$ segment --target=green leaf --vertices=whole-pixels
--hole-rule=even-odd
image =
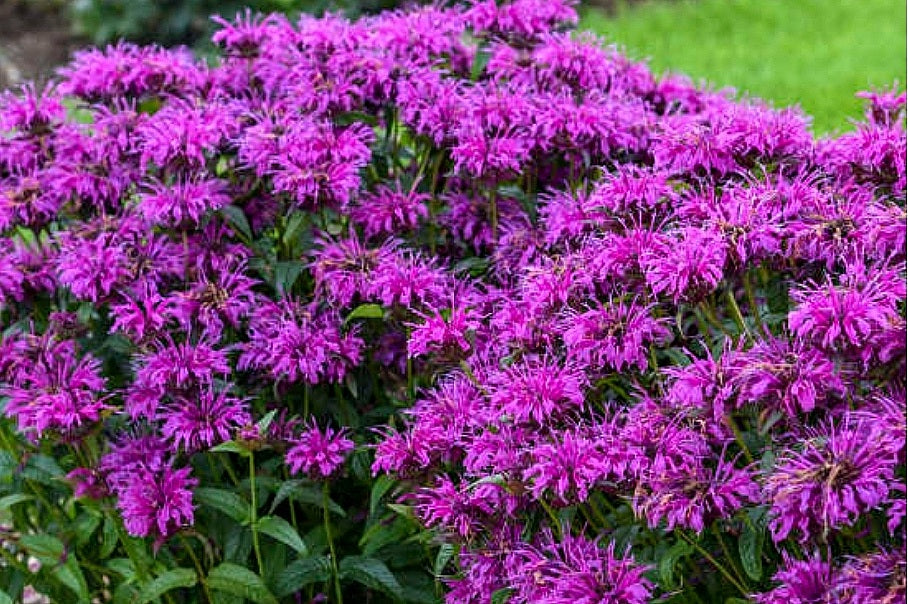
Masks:
[[[371,492],[370,499],[369,516],[374,517],[381,500],[388,491],[395,485],[395,481],[386,475],[381,475],[376,479]]]
[[[349,313],[345,320],[345,323],[355,319],[384,319],[384,309],[380,304],[368,303],[359,305]]]
[[[383,562],[375,558],[356,556],[349,556],[341,560],[339,565],[338,574],[341,579],[355,581],[369,588],[381,591],[393,598],[397,599],[402,589],[398,581]]]
[[[101,517],[87,513],[82,513],[71,523],[70,527],[75,537],[76,544],[80,546],[87,544],[91,537],[101,524]]]
[[[658,566],[660,581],[665,589],[676,589],[677,585],[674,580],[674,569],[676,564],[683,558],[689,555],[694,551],[692,546],[687,541],[678,541],[670,548],[666,552],[661,558]]]
[[[324,510],[324,502],[322,490],[320,488],[307,484],[300,480],[291,480],[282,483],[275,496],[268,514],[273,514],[276,508],[288,497],[297,502],[315,506]],[[331,499],[328,499],[328,510],[338,516],[345,517],[346,513],[344,509]]]
[[[209,588],[245,598],[259,604],[277,604],[277,599],[270,592],[261,578],[247,568],[229,562],[225,562],[211,570],[207,578],[207,584]]]
[[[110,518],[106,518],[102,530],[102,537],[99,555],[99,559],[106,559],[111,555],[116,547],[118,540],[117,528],[115,521]]]
[[[258,520],[257,526],[259,531],[278,541],[287,545],[303,556],[308,555],[308,549],[302,538],[292,525],[282,518],[277,516],[266,516]]]
[[[280,261],[275,264],[274,275],[275,288],[281,292],[289,292],[305,268],[305,264],[301,261],[297,260],[291,260],[289,261]]]
[[[0,509],[4,510],[8,509],[17,504],[32,500],[33,496],[21,493],[14,493],[0,498]]]
[[[307,215],[304,212],[296,211],[290,217],[287,222],[282,238],[283,243],[288,246],[292,243],[295,236],[300,227],[304,224]]]
[[[139,595],[138,604],[146,604],[158,598],[168,591],[179,588],[190,588],[197,584],[197,576],[195,570],[184,568],[176,568],[165,572],[153,580],[142,588]]]
[[[280,599],[299,591],[302,587],[315,583],[322,583],[330,580],[332,571],[330,560],[327,556],[300,559],[286,566],[276,578],[274,583],[275,595]]]
[[[509,600],[511,595],[513,591],[511,588],[502,588],[493,592],[493,593],[490,599],[490,604],[505,604]]]
[[[253,238],[252,232],[248,221],[241,207],[236,206],[231,205],[223,207],[220,211],[231,226],[235,228],[242,235],[249,241]]]
[[[242,498],[235,493],[223,489],[209,488],[199,488],[194,491],[193,497],[195,501],[225,514],[234,520],[243,523],[248,520],[249,506]]]
[[[28,457],[24,468],[22,472],[23,477],[34,480],[45,485],[52,485],[57,484],[59,478],[63,476],[64,472],[56,461],[51,457],[39,454],[35,454]]]
[[[79,602],[88,602],[90,595],[86,581],[75,554],[70,554],[67,558],[65,563],[53,569],[51,573],[57,580],[75,593],[79,598]]]
[[[763,573],[762,560],[762,552],[764,541],[764,531],[750,522],[746,522],[738,541],[738,547],[743,569],[748,576],[755,581],[759,581],[762,577]]]
[[[20,542],[26,549],[29,553],[37,558],[44,564],[58,564],[63,557],[65,549],[63,542],[55,537],[43,534],[35,534],[33,535],[24,535],[20,538]]]
[[[249,457],[250,451],[245,447],[236,441],[230,440],[232,441],[226,441],[211,448],[209,451],[217,453],[220,452],[231,453],[235,453],[245,457]]]
[[[3,591],[0,591],[0,604],[13,604],[13,599]]]
[[[433,570],[433,574],[437,577],[442,576],[445,568],[455,554],[456,550],[454,545],[449,543],[443,543],[440,547],[435,560]]]
[[[259,432],[259,434],[266,434],[268,431],[277,413],[277,409],[273,409],[264,415],[256,424]]]

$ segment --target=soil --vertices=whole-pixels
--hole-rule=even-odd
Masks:
[[[84,45],[84,41],[73,35],[71,26],[60,1],[47,0],[0,0],[0,91],[31,80],[43,82],[53,75],[55,69],[67,61],[72,51]]]

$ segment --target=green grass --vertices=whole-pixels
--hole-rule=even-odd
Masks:
[[[904,0],[682,0],[658,1],[621,9],[613,19],[591,9],[584,12],[580,28],[592,29],[625,50],[635,59],[648,59],[656,74],[669,70],[687,74],[697,82],[704,80],[716,87],[733,86],[740,94],[765,98],[777,106],[798,104],[814,118],[814,130],[818,133],[849,130],[849,118],[860,118],[863,106],[853,93],[870,88],[890,87],[896,79],[903,90],[906,84],[906,8]]]

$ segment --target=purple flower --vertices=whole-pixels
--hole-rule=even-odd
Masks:
[[[0,395],[10,397],[5,407],[5,414],[16,419],[20,430],[41,436],[48,431],[57,431],[66,435],[71,435],[85,424],[100,421],[103,410],[111,408],[105,401],[105,381],[101,374],[101,363],[89,355],[79,356],[76,342],[71,340],[57,340],[50,334],[35,339],[23,355],[8,383],[0,382]]]
[[[783,550],[783,567],[774,574],[773,579],[782,584],[769,592],[750,596],[760,604],[835,604],[842,601],[837,593],[836,587],[838,579],[838,573],[831,563],[823,560],[816,552],[805,560],[798,560]]]
[[[688,226],[670,240],[655,248],[649,250],[643,261],[646,280],[654,293],[669,295],[675,304],[682,300],[696,301],[714,290],[722,278],[727,256],[725,247],[720,237],[712,231]]]
[[[144,416],[153,418],[157,413],[158,407],[167,396],[195,395],[198,387],[211,385],[217,377],[229,375],[230,368],[225,351],[215,349],[206,341],[176,343],[169,339],[154,343],[155,350],[137,357],[136,378],[128,388],[126,395],[126,409],[132,417]]]
[[[358,364],[361,358],[363,342],[353,329],[344,335],[340,317],[331,312],[319,312],[314,307],[306,306],[290,298],[285,298],[279,303],[265,303],[252,313],[249,328],[249,342],[242,346],[238,366],[242,369],[256,368],[265,370],[275,378],[285,378],[292,382],[303,381],[309,384],[315,384],[321,381],[336,382],[343,378],[349,368]]]
[[[175,532],[194,523],[194,516],[191,490],[199,481],[189,476],[191,468],[174,469],[168,465],[157,472],[138,465],[133,470],[132,478],[118,493],[118,506],[123,516],[124,524],[128,533],[133,536],[140,537],[155,535],[160,539],[165,539]]]
[[[897,459],[887,452],[887,439],[880,428],[866,421],[849,421],[846,415],[846,422],[840,427],[830,425],[808,434],[809,437],[799,449],[785,451],[777,460],[775,469],[765,477],[766,498],[771,504],[769,528],[774,540],[781,541],[797,530],[801,543],[819,536],[826,537],[830,531],[852,525],[865,512],[881,506],[888,499]]]
[[[538,546],[527,547],[518,553],[519,564],[515,564],[510,568],[509,579],[517,585],[517,603],[566,604],[576,603],[591,604],[643,604],[650,600],[654,585],[643,575],[647,569],[637,563],[629,553],[621,556],[615,554],[615,544],[611,543],[605,548],[600,547],[599,540],[589,540],[582,536],[573,537],[566,529],[562,538],[556,539],[550,531],[545,531]]]
[[[845,393],[845,385],[834,363],[821,352],[797,340],[770,338],[759,342],[745,353],[739,355],[733,382],[740,389],[739,403],[754,403],[772,408],[779,408],[792,418],[811,412],[820,404]]]
[[[418,227],[420,222],[428,217],[429,211],[426,204],[431,196],[413,191],[408,192],[401,190],[399,182],[395,189],[385,186],[380,186],[375,193],[363,196],[356,207],[351,212],[351,218],[363,226],[366,237],[372,237],[378,235],[393,235],[403,231],[412,230]]]
[[[225,182],[215,179],[192,178],[166,185],[159,182],[152,185],[150,193],[143,196],[138,207],[143,216],[152,223],[173,226],[179,226],[187,224],[198,225],[201,219],[207,212],[218,209],[230,203],[230,198],[225,192]]]
[[[162,421],[161,434],[173,441],[175,447],[190,452],[201,450],[231,439],[235,431],[251,422],[251,417],[247,410],[245,402],[223,391],[215,391],[209,388],[205,388],[191,398],[176,396],[174,401],[159,411],[158,416]]]
[[[608,367],[618,371],[635,367],[640,371],[645,371],[648,365],[648,354],[652,345],[663,345],[671,341],[671,333],[665,326],[666,320],[651,317],[652,307],[641,306],[635,301],[624,303],[614,301],[597,309],[568,317],[565,322],[563,336],[565,345],[571,358],[586,366],[599,370]]]
[[[301,472],[317,478],[327,478],[334,474],[341,467],[349,453],[354,450],[354,442],[347,438],[345,429],[336,432],[330,428],[321,431],[314,422],[293,441],[285,456],[285,461],[294,475]]]
[[[500,371],[490,377],[490,401],[515,420],[521,422],[532,421],[538,424],[545,424],[572,411],[582,409],[584,405],[584,388],[587,382],[586,378],[581,372],[571,365],[564,366],[553,360],[543,359],[522,361]]]

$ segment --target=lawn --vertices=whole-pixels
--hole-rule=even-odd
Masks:
[[[904,0],[685,0],[681,1],[656,1],[621,9],[614,18],[588,8],[584,13],[581,26],[595,31],[626,50],[634,58],[647,58],[656,73],[666,70],[685,72],[696,80],[704,79],[717,87],[732,86],[744,95],[758,96],[772,101],[776,106],[798,104],[814,117],[815,132],[822,133],[849,129],[849,118],[860,118],[862,105],[853,93],[869,87],[889,87],[896,79],[904,89],[906,81],[906,21]]]

